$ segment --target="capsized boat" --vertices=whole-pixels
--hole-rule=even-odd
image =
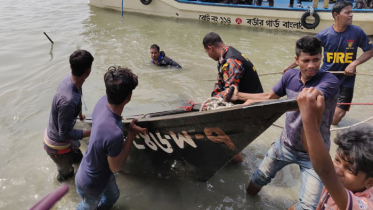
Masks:
[[[231,160],[234,156],[240,152],[268,128],[281,116],[286,112],[292,110],[296,110],[298,107],[296,99],[278,99],[280,100],[267,101],[252,105],[241,105],[215,110],[199,112],[199,108],[194,107],[192,110],[188,111],[181,109],[127,117],[123,122],[123,130],[125,134],[128,133],[129,125],[133,118],[139,118],[138,125],[142,127],[148,128],[148,134],[139,134],[134,141],[127,161],[123,168],[124,173],[136,175],[157,177],[163,178],[182,179],[200,181],[207,181],[221,168]],[[87,119],[84,123],[90,124],[93,122]]]
[[[273,7],[238,4],[215,3],[189,0],[123,0],[123,9],[122,6],[122,0],[90,0],[90,5],[127,12],[139,13],[149,15],[178,18],[183,19],[193,19],[214,24],[249,26],[253,27],[273,29],[280,29],[313,33],[317,33],[322,30],[335,23],[331,13],[331,9],[314,9],[313,18],[310,15],[309,9],[305,8],[288,8],[289,0],[275,0]],[[354,9],[353,24],[362,28],[367,35],[373,35],[373,9]]]

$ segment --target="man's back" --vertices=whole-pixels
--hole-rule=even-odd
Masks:
[[[177,68],[182,68],[181,66],[170,58],[166,56],[164,51],[161,51],[160,54],[160,59],[158,60],[158,64],[156,65],[161,66],[169,66]]]
[[[71,81],[71,75],[67,75],[58,86],[57,91],[53,99],[47,132],[48,137],[52,140],[56,141],[79,140],[83,138],[83,130],[75,130],[73,129],[76,119],[78,115],[81,111],[81,96],[82,92],[76,88],[74,84]]]
[[[231,86],[236,86],[239,92],[248,93],[263,93],[263,89],[259,78],[255,68],[249,59],[233,47],[224,44],[221,50],[218,62],[218,80],[215,84],[214,89],[210,96],[214,97],[225,98],[227,94],[227,89]],[[242,103],[242,101],[236,101],[233,103]]]
[[[96,105],[92,115],[92,126],[90,142],[81,164],[77,173],[77,181],[81,186],[90,190],[94,193],[98,193],[103,191],[109,179],[109,177],[112,173],[109,167],[107,156],[114,157],[118,156],[122,149],[124,138],[122,130],[122,125],[121,123],[122,117],[116,114],[110,110],[107,104],[107,96],[103,96]]]
[[[225,59],[236,59],[242,62],[242,71],[240,80],[239,87],[238,86],[240,92],[249,93],[263,93],[263,89],[259,78],[255,68],[251,61],[245,56],[240,52],[234,48],[230,46],[226,54],[225,55]]]

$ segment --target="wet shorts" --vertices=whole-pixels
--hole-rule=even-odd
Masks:
[[[352,101],[354,88],[342,87],[340,87],[339,95],[338,99],[338,103],[351,103]],[[338,107],[346,111],[349,111],[350,107],[350,105],[338,105]]]

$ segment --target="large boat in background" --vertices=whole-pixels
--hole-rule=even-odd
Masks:
[[[252,105],[241,105],[208,111],[199,112],[199,108],[190,109],[187,111],[180,109],[135,116],[128,116],[123,122],[123,131],[127,135],[129,126],[133,118],[140,118],[136,124],[140,126],[148,129],[148,134],[139,134],[134,141],[128,158],[123,168],[124,173],[143,176],[149,176],[159,178],[181,179],[199,181],[207,181],[220,169],[230,161],[234,156],[240,152],[275,122],[280,117],[287,111],[298,110],[297,99],[280,99],[260,103]],[[90,126],[92,122],[88,117],[83,123]]]
[[[288,8],[289,0],[275,0],[274,7],[237,4],[216,3],[187,0],[95,0],[90,0],[90,5],[127,12],[138,13],[157,16],[190,19],[219,24],[248,26],[255,27],[273,29],[278,29],[316,33],[333,24],[334,20],[331,13],[331,9],[316,9],[311,13],[307,8]],[[354,9],[353,24],[362,28],[367,35],[373,35],[373,9]],[[304,4],[312,4],[308,2]]]

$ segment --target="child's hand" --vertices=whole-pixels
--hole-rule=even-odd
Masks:
[[[304,88],[299,94],[297,100],[298,104],[303,120],[309,120],[314,119],[318,122],[320,122],[323,112],[325,108],[325,102],[324,97],[321,91],[318,90],[313,87],[309,88]]]

